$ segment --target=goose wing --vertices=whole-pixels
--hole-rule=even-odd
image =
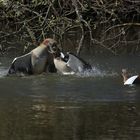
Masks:
[[[71,54],[69,54],[69,59],[67,63],[67,67],[68,65],[72,70],[76,72],[80,72],[83,71],[83,64],[81,60],[77,57]]]
[[[138,75],[136,75],[131,77],[125,81],[124,85],[132,85],[134,82],[138,77]]]

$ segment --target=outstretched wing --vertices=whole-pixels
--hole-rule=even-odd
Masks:
[[[125,81],[124,85],[130,85],[134,84],[134,82],[138,77],[138,75],[136,75],[131,77]]]
[[[84,68],[84,64],[79,58],[74,55],[70,53],[69,54],[69,58],[67,63],[67,67],[68,65],[73,71],[78,72],[82,72]]]
[[[17,57],[14,59],[9,69],[8,74],[14,74],[18,72],[27,73],[28,74],[32,73],[31,58],[31,53],[29,53],[22,56],[18,57]]]

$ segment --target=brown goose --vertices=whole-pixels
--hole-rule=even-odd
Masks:
[[[56,72],[56,69],[53,60],[54,57],[60,56],[60,50],[57,46],[57,44],[55,40],[50,38],[46,38],[41,44],[30,52],[22,56],[16,57],[13,61],[9,69],[8,74],[8,75],[20,73],[27,74],[39,74],[43,72]]]

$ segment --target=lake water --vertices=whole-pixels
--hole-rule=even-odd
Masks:
[[[0,140],[140,140],[140,86],[124,86],[122,81],[121,72],[121,68],[128,68],[131,74],[135,74],[140,72],[140,56],[93,56],[88,56],[86,55],[82,57],[91,64],[93,68],[92,72],[86,72],[83,74],[70,75],[50,74],[44,74],[35,76],[15,77],[7,77],[6,74],[9,66],[13,58],[4,57],[0,57]]]

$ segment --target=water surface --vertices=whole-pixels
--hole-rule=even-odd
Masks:
[[[44,74],[35,76],[15,77],[17,76],[7,77],[6,75],[9,65],[12,59],[7,57],[1,57],[0,60],[0,128],[0,139],[5,140],[77,140],[130,140],[134,139],[136,140],[140,139],[140,86],[123,86],[121,74],[121,68],[127,67],[132,75],[133,74],[140,72],[139,62],[140,58],[139,56],[102,56],[98,57],[88,56],[83,57],[92,64],[93,70],[92,72],[86,72],[83,74],[71,75],[49,74]]]

